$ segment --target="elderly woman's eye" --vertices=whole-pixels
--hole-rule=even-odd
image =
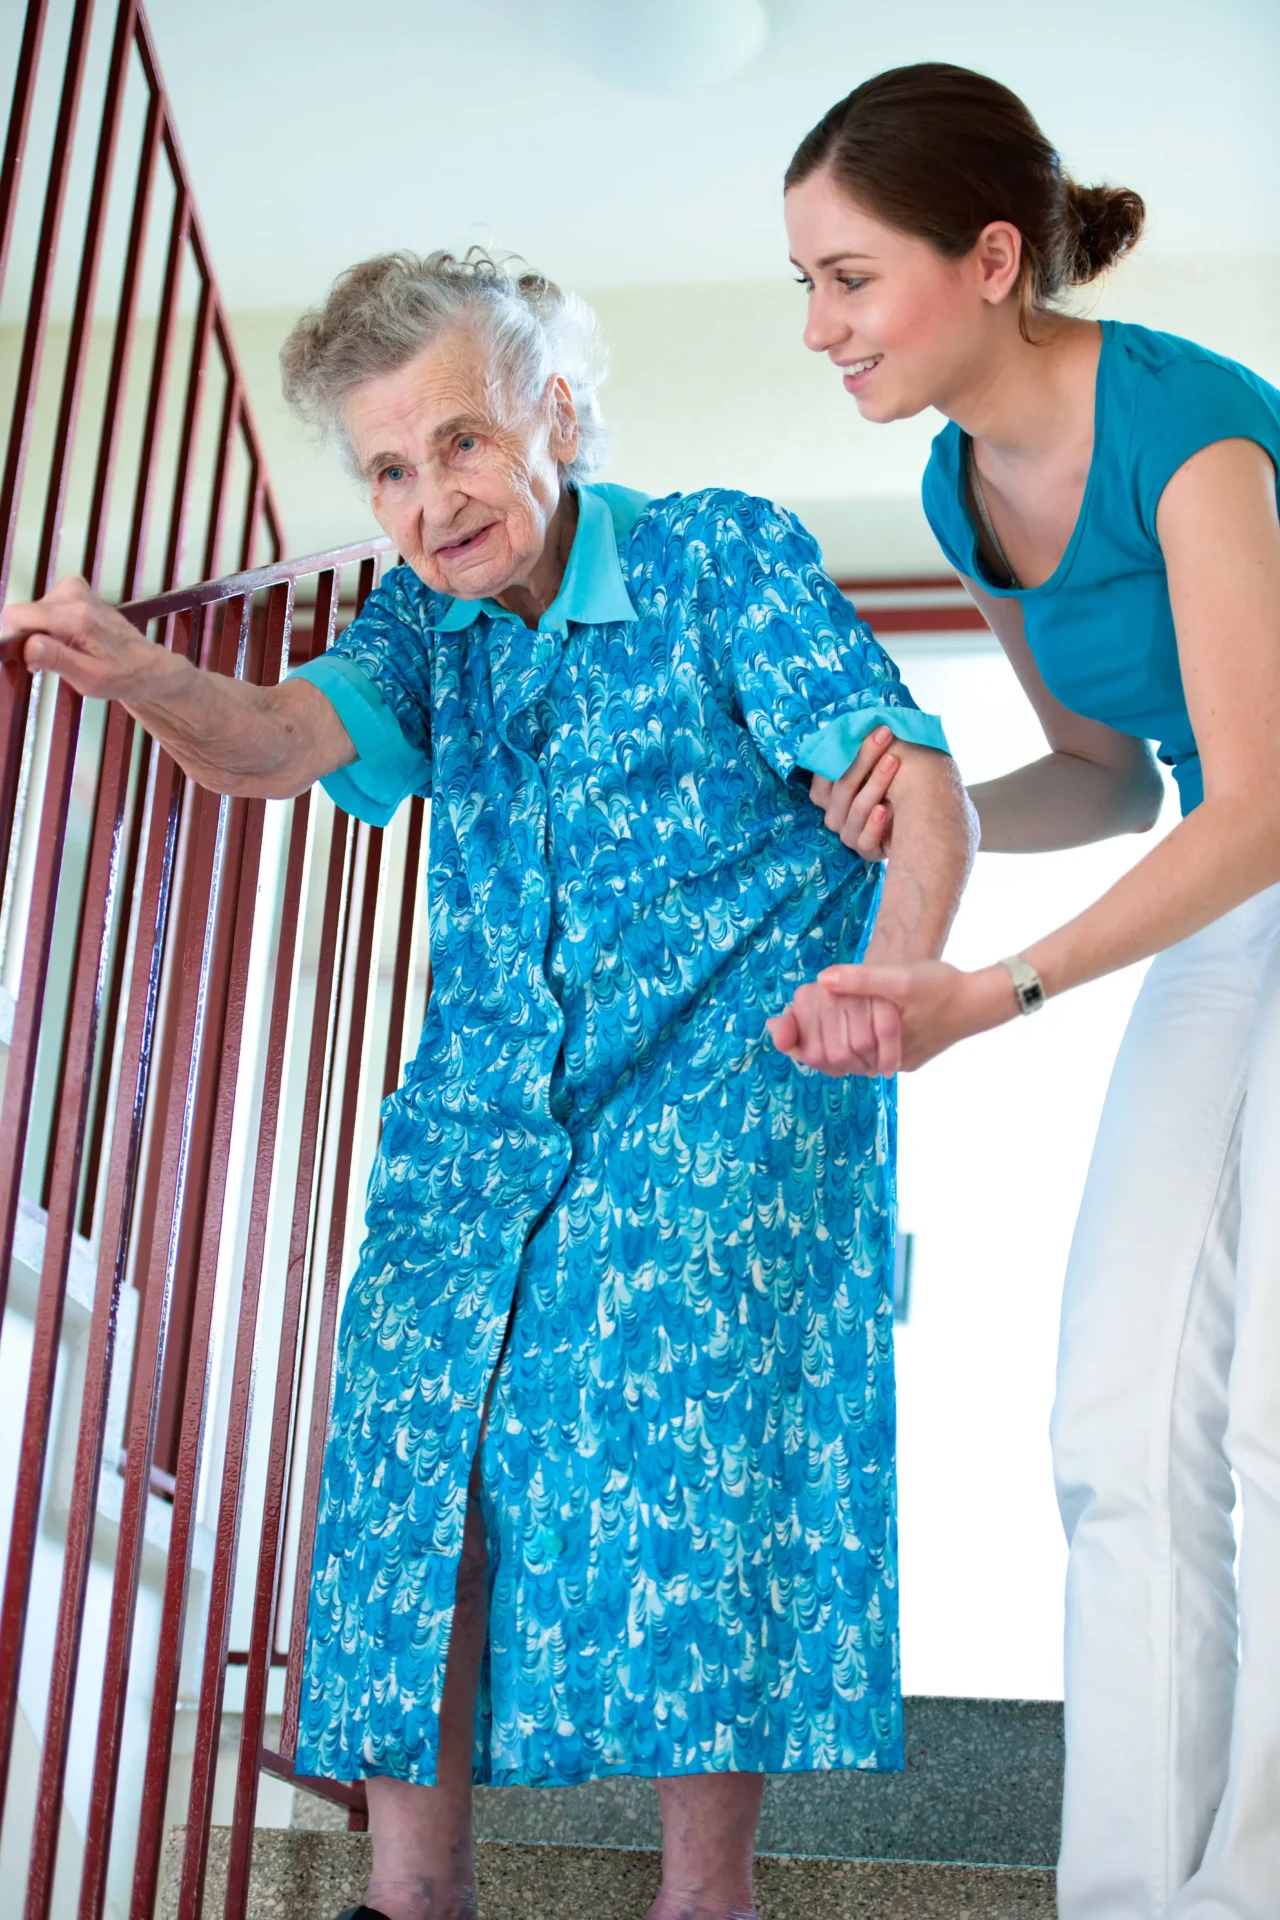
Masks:
[[[457,450],[462,453],[468,453],[477,449],[479,443],[478,436],[470,435],[460,435],[456,442]]]
[[[381,470],[380,478],[385,482],[396,484],[405,477],[407,469],[399,465],[388,465]]]

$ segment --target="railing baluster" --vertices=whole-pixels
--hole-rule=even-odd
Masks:
[[[207,1079],[216,1086],[216,1102],[202,1212],[201,1241],[185,1370],[185,1392],[162,1614],[133,1885],[132,1911],[149,1920],[156,1896],[180,1664],[182,1655],[195,1514],[205,1433],[207,1374],[211,1350],[213,1312],[259,878],[264,802],[234,804],[232,828],[240,843],[229,850],[221,933],[225,956],[219,969],[225,982],[222,1021],[206,1032]],[[274,684],[287,640],[288,589],[273,608],[262,678]],[[238,626],[242,672],[253,607],[246,599]]]
[[[125,570],[124,599],[135,599],[141,586],[159,446],[167,390],[173,335],[175,327],[190,213],[190,197],[184,182],[177,181],[169,244],[153,354],[152,373],[140,453],[129,547]]]
[[[44,204],[3,476],[0,480],[0,606],[6,601],[15,545],[22,488],[46,333],[55,259],[69,173],[94,0],[77,0],[70,31],[67,59]],[[11,665],[0,672],[0,873],[7,865],[21,769],[30,690],[29,676]],[[24,140],[30,103],[24,91],[25,74],[20,70],[11,131],[21,120]],[[16,188],[16,160],[9,188]],[[34,43],[38,49],[41,29],[37,26]]]
[[[119,871],[119,845],[128,780],[131,719],[117,706],[110,716],[100,792],[70,1008],[37,1321],[22,1457],[38,1509],[84,1145],[90,1069],[105,986],[105,964]],[[48,1920],[60,1828],[60,1815],[106,1413],[114,1319],[108,1289],[103,1289],[95,1315],[86,1367],[85,1393],[67,1533],[54,1662],[47,1702],[25,1920]]]
[[[98,453],[82,570],[92,586],[99,586],[126,387],[132,355],[137,306],[163,122],[163,107],[154,94],[149,100],[143,136],[114,335],[112,358],[104,401]]]
[[[129,930],[146,814],[146,769],[148,757],[147,737],[143,735],[140,747],[136,749],[137,775],[127,809],[128,827],[118,899],[119,906],[109,970],[107,994],[100,1029],[100,1065],[89,1125],[79,1232],[86,1239],[91,1239],[96,1216],[103,1148],[111,1101],[111,1071],[129,955]],[[136,730],[130,730],[130,742],[134,741]]]
[[[47,0],[29,0],[17,65],[3,157],[0,161],[0,293],[4,286],[14,219],[23,166],[47,12]]]
[[[278,1390],[272,1433],[272,1474],[263,1519],[263,1543],[259,1560],[228,1870],[226,1920],[243,1920],[247,1905],[253,1826],[262,1756],[262,1732],[279,1584],[284,1490],[288,1483],[289,1413],[296,1400],[296,1384],[287,1394]],[[342,1098],[338,1125],[321,1314],[320,1343],[313,1384],[313,1432],[318,1418],[322,1430],[327,1416],[337,1293],[346,1229],[356,1122],[360,1098],[367,1008],[384,836],[379,829],[366,829],[365,868],[358,928],[353,941],[350,911],[344,941],[344,970],[352,966],[347,1042],[342,1067]],[[278,1385],[284,1381],[284,1358],[292,1349],[282,1341]]]
[[[143,1137],[151,1079],[153,1043],[172,893],[182,782],[174,761],[154,747],[155,773],[138,923],[137,950],[131,977],[122,1063],[112,1136],[98,1274],[98,1294],[110,1290],[112,1322],[129,1261]],[[80,1920],[98,1920],[104,1906],[125,1683],[107,1662],[82,1869]]]
[[[170,511],[170,524],[164,570],[165,587],[177,586],[180,577],[196,440],[204,391],[208,352],[212,330],[214,295],[211,281],[202,281],[201,293],[194,334],[184,411],[184,416]]]
[[[212,483],[210,509],[201,577],[212,578],[215,572],[224,519],[225,502],[229,471],[239,420],[239,393],[233,380],[228,373]]]
[[[56,906],[57,874],[64,839],[80,707],[80,699],[65,686],[59,688],[47,785],[40,821],[35,883],[0,1115],[0,1313],[7,1295],[16,1222]],[[48,1415],[35,1442],[29,1422],[25,1427],[0,1613],[0,1807],[5,1803],[17,1703],[17,1690],[39,1511]],[[56,1339],[52,1353],[36,1353],[28,1391],[29,1406],[52,1392],[57,1357]]]
[[[107,211],[127,79],[137,0],[121,0],[111,55],[78,284],[72,320],[41,537],[34,578],[33,597],[43,596],[53,576],[70,473],[70,463],[93,315]]]
[[[246,494],[246,502],[242,533],[239,565],[243,571],[252,568],[255,549],[258,521],[262,514],[263,492],[259,463],[256,451],[251,448],[249,473]]]
[[[283,1318],[276,1356],[276,1382],[269,1441],[268,1470],[255,1582],[226,1893],[225,1920],[245,1920],[248,1883],[279,1580],[284,1508],[290,1478],[301,1338],[305,1330],[322,1195],[320,1185],[336,1090],[338,1024],[353,942],[354,893],[358,867],[358,835],[346,815],[335,815],[325,909],[321,966],[316,986],[302,1149],[299,1156]],[[340,881],[336,847],[344,857]]]
[[[197,1720],[179,1903],[182,1915],[199,1915],[207,1856],[226,1668],[235,1569],[239,1549],[246,1448],[253,1387],[258,1315],[281,1106],[310,809],[309,793],[294,802],[270,1020],[244,1273],[240,1293],[222,1484],[205,1629],[206,1639]],[[325,1055],[322,1047],[316,1083],[318,1097]]]
[[[159,1255],[142,1262],[144,1278],[129,1427],[124,1495],[119,1527],[94,1774],[93,1801],[85,1852],[105,1864],[109,1851],[147,1505],[168,1320],[191,1171],[194,1097],[207,998],[211,935],[224,862],[228,802],[199,791],[194,797],[194,822],[185,857],[189,914],[178,915],[177,938],[188,931],[181,922],[189,918],[199,965],[183,964],[175,970],[171,1081],[160,1083],[167,1105],[157,1122],[160,1158],[155,1210],[158,1232],[142,1231],[142,1253]],[[181,777],[163,755],[161,778],[172,799],[168,814],[174,832]]]
[[[75,130],[93,12],[93,0],[77,0],[72,20],[65,73],[52,149],[49,178],[35,258],[35,265],[3,479],[0,483],[0,604],[5,600],[10,576],[19,505],[46,333],[56,254],[74,145]]]

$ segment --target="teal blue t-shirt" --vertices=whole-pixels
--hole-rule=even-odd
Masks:
[[[935,439],[923,486],[923,507],[950,563],[993,596],[1015,597],[1023,604],[1026,639],[1046,686],[1067,708],[1136,737],[1153,740],[1176,779],[1184,815],[1204,798],[1200,761],[1186,705],[1164,560],[1156,533],[1157,506],[1171,476],[1201,448],[1223,439],[1243,438],[1263,446],[1280,474],[1280,391],[1244,367],[1183,339],[1130,324],[1104,320],[1096,388],[1094,450],[1079,517],[1060,564],[1041,586],[1020,590],[993,582],[982,561],[968,504],[965,472],[967,435],[951,421]]]

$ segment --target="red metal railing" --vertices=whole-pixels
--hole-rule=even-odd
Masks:
[[[239,525],[238,565],[248,569],[263,533],[277,558],[283,546],[279,520],[144,13],[135,0],[120,0],[114,26],[73,301],[43,488],[30,488],[33,435],[42,380],[57,380],[50,328],[68,194],[81,126],[80,104],[94,28],[94,0],[75,0],[69,24],[57,119],[53,128],[0,493],[0,603],[18,589],[36,597],[54,580],[61,561],[70,479],[79,466],[93,477],[79,567],[87,579],[100,586],[108,557],[120,562],[117,598],[133,601],[152,578],[161,591],[179,583],[193,538],[197,500],[204,506],[199,572],[208,579],[224,561],[227,524],[233,513]],[[95,321],[127,105],[140,92],[145,106],[137,149],[109,360],[102,381],[96,439],[91,447],[81,434]],[[4,284],[29,148],[49,11],[48,0],[29,0],[0,175],[0,292]],[[0,867],[6,859],[27,746],[28,680],[9,674],[0,706]],[[139,384],[134,359],[142,293],[164,226],[155,216],[161,158],[167,168],[170,214],[149,369]],[[178,338],[186,331],[191,342],[175,445],[166,446],[166,415]],[[74,749],[76,717],[67,694],[57,730],[60,768]],[[129,472],[121,472],[122,436],[135,398],[143,409]],[[157,517],[155,499],[164,455],[173,471],[165,513]],[[215,432],[206,430],[206,397],[220,379],[223,400]],[[126,490],[132,500],[126,516],[113,515],[113,503]],[[195,294],[195,323],[184,324],[183,299]]]
[[[0,1880],[30,1920],[72,1903],[82,1916],[153,1913],[166,1825],[186,1823],[178,1911],[199,1913],[228,1672],[244,1682],[226,1913],[243,1914],[260,1769],[291,1773],[310,1532],[341,1276],[378,1097],[394,1079],[425,993],[419,917],[422,803],[394,833],[371,834],[310,795],[285,808],[222,799],[193,787],[121,709],[90,706],[6,662],[0,674],[0,1024],[0,1363],[10,1390],[0,1409],[0,1465],[8,1530],[0,1626]],[[0,594],[44,592],[77,532],[82,572],[128,602],[134,620],[205,666],[265,683],[327,640],[373,584],[384,542],[250,572],[256,544],[281,553],[279,521],[143,13],[128,0],[115,9],[69,318],[59,346],[58,287],[95,26],[92,0],[71,0],[0,489]],[[32,0],[26,16],[0,178],[0,287],[33,173],[42,71],[57,63],[48,0]],[[96,319],[122,189],[117,297],[107,342]],[[240,575],[178,591],[189,551],[206,581],[231,557]],[[187,1782],[173,1736],[194,1719]],[[176,410],[167,405],[178,360],[186,369]],[[357,1819],[361,1795],[332,1788]]]
[[[200,1912],[235,1605],[249,1620],[225,1914],[244,1914],[260,1771],[292,1777],[307,1580],[338,1305],[378,1101],[393,1084],[423,1007],[422,801],[387,834],[361,827],[313,794],[274,807],[204,793],[113,706],[101,751],[70,991],[62,1002],[41,991],[41,965],[59,899],[67,807],[50,787],[40,813],[37,876],[0,1119],[0,1220],[11,1242],[20,1206],[43,1241],[0,1633],[0,1771],[11,1755],[39,1534],[50,1530],[54,1398],[74,1252],[94,1261],[74,1447],[62,1542],[54,1653],[47,1672],[27,1675],[44,1708],[40,1772],[26,1866],[26,1920],[49,1913],[56,1874],[79,1873],[79,1913],[102,1914],[108,1881],[128,1877],[131,1920],[152,1915],[167,1819],[186,1824],[177,1911]],[[357,605],[372,585],[380,552],[364,546],[169,594],[129,609],[135,621],[210,669],[266,683],[333,637],[345,573]],[[165,1357],[179,1297],[186,1299],[186,1353],[171,1500],[159,1500],[150,1482]],[[38,1055],[62,1060],[47,1209],[22,1182],[45,1149],[31,1134],[32,1066]],[[59,1836],[72,1722],[95,1742],[80,1859],[70,1862]],[[152,1661],[136,1671],[142,1548],[158,1507],[167,1531]],[[93,1089],[108,1075],[115,1092],[105,1124],[93,1242],[78,1235]],[[86,1603],[94,1546],[113,1566],[105,1639],[91,1672],[82,1670]],[[174,1807],[169,1780],[182,1686],[196,1726],[186,1807]],[[124,1763],[142,1772],[136,1816],[121,1835],[116,1793]],[[202,1528],[213,1544],[198,1611],[190,1605],[194,1536]],[[133,1375],[126,1429],[112,1438],[108,1408],[123,1369]],[[141,1297],[129,1351],[119,1341],[122,1296],[131,1283]],[[261,1463],[255,1538],[242,1536],[252,1457]],[[131,1701],[147,1718],[145,1753],[127,1751]],[[104,1506],[100,1488],[124,1460],[123,1496]],[[129,951],[114,1006],[108,998],[112,953]],[[138,844],[138,882],[124,889],[124,849]],[[315,583],[315,601],[298,621],[299,583]],[[359,1819],[360,1793],[328,1788]],[[265,1723],[274,1704],[282,1730],[269,1746]],[[268,1698],[283,1659],[282,1699]]]

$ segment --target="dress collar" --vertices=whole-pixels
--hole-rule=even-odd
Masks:
[[[618,540],[647,503],[642,496],[626,493],[620,488],[582,485],[578,488],[579,520],[559,592],[539,620],[537,630],[566,634],[570,620],[581,625],[637,621],[638,615],[626,588],[618,552]],[[439,617],[429,623],[438,632],[458,631],[472,625],[481,613],[508,623],[517,617],[490,598],[475,600],[444,599]]]

